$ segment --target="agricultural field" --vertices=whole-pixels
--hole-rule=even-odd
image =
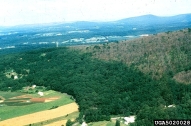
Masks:
[[[67,115],[56,118],[41,122],[33,124],[30,125],[33,126],[41,126],[43,124],[45,126],[57,126],[66,125],[66,123],[70,118],[71,121],[75,121],[75,119],[79,116],[79,112],[75,112],[71,113]],[[76,126],[82,126],[77,124],[79,123],[75,123]]]
[[[69,103],[71,104],[64,105],[54,109],[48,110],[46,110],[30,114],[29,114],[22,116],[17,117],[10,119],[0,122],[0,125],[11,125],[13,124],[17,126],[26,125],[33,125],[31,124],[40,122],[44,121],[47,121],[51,119],[60,117],[64,115],[66,116],[71,113],[78,111],[78,105],[75,103]],[[43,123],[42,124],[43,126]]]
[[[5,125],[13,123],[18,122],[19,118],[23,124],[20,125],[25,125],[33,123],[35,123],[43,121],[61,117],[74,112],[78,112],[78,105],[73,101],[69,95],[58,92],[51,90],[48,91],[44,91],[42,96],[36,93],[32,94],[23,93],[19,92],[0,92],[0,116],[1,122],[0,120],[0,125]],[[38,114],[38,116],[36,115],[34,114]],[[37,117],[36,121],[35,117]],[[77,117],[76,115],[75,118]],[[28,121],[23,121],[26,120]]]

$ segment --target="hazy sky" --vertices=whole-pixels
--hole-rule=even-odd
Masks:
[[[81,21],[105,21],[114,20],[142,15],[148,14],[152,14],[160,16],[167,16],[187,13],[191,13],[191,0],[0,0],[0,26],[18,25],[23,24],[45,23],[54,22],[58,22]]]

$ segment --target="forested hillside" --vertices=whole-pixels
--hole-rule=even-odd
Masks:
[[[150,74],[149,75],[153,78],[160,78],[166,74],[167,75],[172,77],[179,72],[191,70],[191,28],[186,29],[173,32],[158,33],[158,34],[147,36],[149,37],[142,37],[138,39],[131,40],[114,43],[101,44],[99,45],[87,47],[81,47],[77,49],[81,49],[86,52],[90,52],[92,53],[94,58],[102,59],[107,60],[112,60],[119,61],[126,64],[135,66],[144,73]],[[190,82],[190,80],[182,80],[182,82]]]
[[[80,120],[84,117],[86,122],[105,120],[110,120],[111,115],[119,115],[123,116],[136,115],[136,122],[131,126],[148,126],[153,125],[153,119],[191,119],[191,85],[186,85],[174,80],[172,76],[182,71],[186,71],[190,70],[190,57],[191,55],[189,42],[191,41],[191,30],[184,30],[171,33],[164,33],[134,40],[123,42],[98,45],[87,47],[77,47],[81,50],[76,50],[76,48],[56,48],[44,49],[22,53],[0,56],[0,89],[6,91],[13,91],[21,89],[24,86],[29,86],[35,84],[39,86],[45,86],[50,89],[51,89],[72,95],[76,100],[79,105],[80,114],[78,119]],[[168,106],[173,104],[173,107],[166,107]]]

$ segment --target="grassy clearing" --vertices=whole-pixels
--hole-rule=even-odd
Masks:
[[[45,125],[43,124],[45,126],[65,126],[67,121],[68,120],[60,120],[62,121],[58,121],[50,124]]]
[[[41,103],[37,103],[25,105],[19,106],[9,106],[3,103],[1,103],[0,110],[0,116],[1,120],[4,120],[20,116],[33,113],[36,112],[42,111],[44,110],[48,110],[54,106],[61,106],[74,102],[74,101],[69,98],[71,97],[66,94],[64,94],[54,91],[51,90],[49,91],[44,92],[44,96],[42,97],[51,97],[56,96],[60,97],[59,99],[51,102]],[[3,96],[5,99],[18,96],[21,95],[23,95],[23,93],[11,92],[0,92],[0,96]],[[35,94],[31,94],[32,97],[39,97],[39,95]]]
[[[99,121],[101,122],[95,122],[87,124],[90,126],[105,126],[109,123],[113,123],[112,122],[104,121]],[[114,122],[113,125],[111,126],[114,126]]]

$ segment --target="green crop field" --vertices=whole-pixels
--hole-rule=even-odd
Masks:
[[[0,91],[0,96],[4,97],[5,99],[9,99],[10,98],[22,95],[24,95],[24,93],[18,92],[6,92]]]
[[[31,98],[32,97],[39,98],[37,97],[44,98],[55,97],[59,97],[59,99],[50,102],[38,103],[34,103],[22,104],[22,102],[20,101],[17,102],[14,98],[12,101],[11,100],[10,98],[16,97],[18,96],[25,95],[27,94],[16,92],[0,92],[0,96],[4,97],[5,98],[5,102],[4,102],[0,103],[0,116],[1,120],[5,120],[11,118],[20,116],[36,112],[44,110],[48,110],[54,107],[55,106],[60,106],[74,102],[75,101],[71,100],[69,95],[54,91],[50,90],[44,92],[44,96],[40,97],[37,93],[35,94],[29,94]],[[22,99],[20,97],[19,100],[21,100]],[[6,102],[7,101],[11,101],[11,102]],[[24,99],[26,99],[25,97]]]

